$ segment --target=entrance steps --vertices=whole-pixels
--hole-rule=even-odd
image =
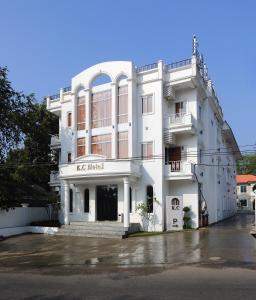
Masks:
[[[123,223],[117,222],[111,222],[105,221],[103,222],[71,222],[70,225],[62,225],[58,232],[55,235],[74,236],[92,237],[105,238],[116,238],[121,239],[126,237],[128,233],[124,231]]]

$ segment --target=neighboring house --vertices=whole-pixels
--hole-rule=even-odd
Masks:
[[[238,175],[236,176],[237,186],[237,202],[238,210],[254,211],[255,209],[256,189],[256,176],[254,175],[246,174],[248,175]]]
[[[191,208],[192,227],[196,228],[200,226],[203,214],[209,214],[209,223],[213,223],[233,215],[236,210],[236,161],[241,155],[232,131],[223,116],[223,112],[213,86],[212,81],[208,79],[207,68],[197,50],[197,44],[194,38],[192,57],[182,61],[169,64],[165,64],[162,60],[137,68],[132,61],[111,61],[98,64],[88,68],[71,79],[71,87],[61,89],[59,94],[47,98],[47,109],[59,117],[59,136],[52,137],[52,147],[60,151],[59,174],[51,173],[50,185],[61,193],[62,207],[61,221],[66,224],[73,222],[91,222],[109,220],[122,222],[126,231],[132,223],[141,223],[141,218],[136,208],[139,203],[143,202],[148,204],[148,212],[152,217],[147,230],[163,231],[166,227],[165,204],[167,196],[183,200],[183,207],[187,206]],[[99,76],[104,74],[108,76],[109,82],[96,85]]]

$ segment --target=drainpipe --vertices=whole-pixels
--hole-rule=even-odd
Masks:
[[[206,212],[207,210],[207,202],[202,192],[199,180],[198,179],[196,172],[196,165],[199,165],[197,164],[192,164],[193,166],[193,174],[195,177],[198,184],[199,190],[200,195],[201,195],[205,202]],[[200,221],[202,221],[202,217],[203,217],[201,209],[201,200],[199,204],[200,205],[199,212]],[[208,218],[207,219],[207,227],[208,225]],[[203,224],[199,224],[199,228],[200,226],[201,225]],[[208,217],[209,217],[209,216],[207,213]]]

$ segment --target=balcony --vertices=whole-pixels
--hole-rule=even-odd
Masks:
[[[185,179],[192,180],[194,176],[193,177],[192,167],[192,163],[185,161],[170,161],[169,164],[165,165],[165,178],[168,180],[178,180]]]
[[[58,186],[60,185],[59,172],[60,171],[51,171],[50,176],[50,183],[49,181],[50,186]]]
[[[184,133],[195,134],[196,132],[196,121],[192,115],[193,114],[182,113],[179,113],[171,115],[165,119],[165,129],[171,132],[172,133]]]
[[[51,138],[51,143],[50,145],[51,149],[57,149],[61,147],[61,142],[59,136],[60,135],[52,135]]]

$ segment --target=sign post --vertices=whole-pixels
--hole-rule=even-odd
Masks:
[[[166,230],[182,230],[183,228],[183,201],[182,197],[172,196],[167,196],[166,199]]]

